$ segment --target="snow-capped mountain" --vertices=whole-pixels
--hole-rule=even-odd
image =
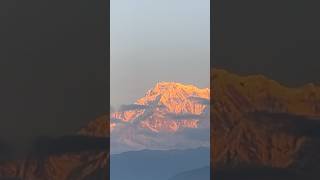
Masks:
[[[113,149],[131,150],[144,149],[146,148],[151,149],[186,148],[190,146],[194,147],[201,146],[209,146],[209,129],[210,125],[209,120],[209,102],[210,92],[209,88],[199,88],[193,85],[189,85],[173,82],[159,82],[142,97],[132,104],[121,106],[118,111],[111,115],[111,142]],[[188,135],[186,135],[192,133],[197,133],[203,136],[207,135],[207,144],[204,140],[188,139],[191,141],[187,143]]]

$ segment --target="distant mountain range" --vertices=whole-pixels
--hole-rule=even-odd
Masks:
[[[208,166],[204,167],[187,171],[180,173],[169,179],[170,180],[202,180],[210,180],[210,168],[211,167]]]
[[[239,76],[224,70],[215,69],[212,75],[213,95],[210,106],[211,116],[211,153],[213,164],[213,174],[216,179],[228,180],[239,179],[254,180],[258,179],[265,180],[317,180],[320,174],[320,87],[314,84],[307,84],[298,88],[289,88],[282,85],[261,75]],[[82,129],[72,137],[63,137],[56,139],[43,139],[35,144],[34,152],[25,158],[9,161],[5,161],[0,164],[0,177],[15,178],[27,180],[41,180],[45,179],[66,180],[101,179],[108,176],[108,153],[102,149],[104,142],[108,143],[108,115],[98,118]],[[195,130],[208,127],[208,123],[202,124],[209,114],[208,104],[209,92],[205,89],[195,92],[205,92],[196,94],[180,91],[173,96],[160,96],[156,93],[167,91],[160,83],[157,88],[148,92],[146,97],[132,105],[128,105],[121,107],[117,114],[113,114],[111,121],[112,131],[111,136],[116,135],[117,128],[127,126],[129,131],[134,128],[139,127],[138,135],[146,135],[142,142],[152,142],[150,147],[158,147],[154,140],[158,139],[156,135],[184,133],[180,136],[193,142],[192,147],[200,146],[207,135]],[[116,167],[115,172],[124,177],[129,171],[120,171],[128,168],[126,159],[130,159],[130,168],[137,168],[136,175],[149,175],[157,171],[165,172],[173,164],[184,162],[182,167],[187,168],[160,174],[166,180],[192,179],[192,174],[202,176],[203,172],[207,172],[206,165],[196,163],[198,153],[186,158],[178,155],[175,163],[171,161],[175,158],[168,159],[168,152],[191,152],[187,146],[179,150],[167,150],[179,146],[171,145],[155,151],[151,150],[137,151],[118,154],[113,154],[111,160],[119,163],[110,165]],[[42,147],[48,147],[48,142],[61,147],[53,151]],[[135,162],[148,162],[154,166],[147,167],[147,171],[142,171],[143,165]],[[72,143],[77,143],[76,147],[87,147],[77,151],[71,147]],[[137,149],[145,148],[132,139],[122,142],[134,142],[139,145]],[[178,104],[186,102],[181,106],[169,106],[169,104]],[[131,175],[135,176],[135,171],[130,170]],[[158,169],[157,165],[161,166],[164,170]],[[173,90],[176,83],[171,83]],[[191,122],[192,126],[186,125]]]
[[[198,149],[178,150],[147,150],[128,152],[123,153],[111,156],[111,171],[110,169],[111,176],[111,180],[167,180],[176,179],[182,177],[188,177],[188,175],[183,172],[196,171],[203,167],[209,167],[209,162],[210,150],[207,148],[196,148]],[[209,172],[207,168],[203,171],[199,172],[200,176],[197,177],[209,177]],[[202,180],[210,180],[208,178]]]

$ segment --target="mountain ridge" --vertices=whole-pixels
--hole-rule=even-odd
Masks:
[[[215,96],[211,111],[212,124],[211,137],[213,164],[214,171],[219,177],[220,172],[229,171],[230,173],[238,171],[249,172],[244,169],[255,167],[279,169],[295,173],[300,172],[309,168],[315,170],[320,167],[318,163],[314,162],[320,157],[314,151],[320,150],[318,133],[320,118],[318,118],[320,114],[319,108],[320,104],[320,87],[310,84],[297,88],[288,88],[275,81],[269,79],[262,75],[246,76],[239,76],[224,70],[220,70],[216,69],[212,75]],[[276,177],[277,169],[274,175],[269,178],[271,179]],[[243,178],[249,178],[247,174],[243,174]],[[241,177],[241,173],[238,173],[236,177]],[[282,179],[290,179],[288,173],[288,177]]]

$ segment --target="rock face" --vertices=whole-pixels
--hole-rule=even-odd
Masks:
[[[315,177],[316,172],[320,167],[320,157],[318,153],[320,149],[320,112],[319,108],[320,104],[320,87],[311,84],[298,88],[289,88],[281,85],[260,75],[254,76],[241,77],[223,70],[215,70],[212,76],[214,89],[214,98],[211,111],[211,117],[212,129],[211,133],[212,153],[214,168],[217,178],[228,179],[241,178],[252,179],[264,177],[263,173],[259,174],[251,173],[257,171],[249,169],[261,168],[272,169],[268,174],[272,176],[268,179],[274,179],[279,175],[279,171],[284,173],[291,172],[281,179],[292,179],[300,177],[307,177],[311,179]],[[232,176],[233,171],[236,175]],[[223,172],[227,172],[223,176]]]

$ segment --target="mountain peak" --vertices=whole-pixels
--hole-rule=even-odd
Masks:
[[[159,82],[158,82],[152,90],[155,91],[164,91],[172,89],[182,89],[192,91],[194,91],[203,90],[199,88],[194,85],[190,84],[184,84],[176,82],[171,82],[161,81]],[[208,88],[203,89],[209,91],[209,88]]]
[[[144,97],[141,98],[136,101],[136,104],[147,105],[151,102],[155,100],[158,96],[161,96],[160,99],[159,103],[167,107],[170,112],[178,113],[185,112],[191,112],[196,113],[190,108],[193,108],[194,102],[191,102],[190,97],[197,97],[207,99],[209,99],[210,93],[210,92],[209,88],[204,88],[202,89],[190,84],[185,84],[174,82],[165,82],[161,81],[163,82],[158,82],[154,87],[154,88],[149,90]],[[192,105],[192,107],[188,108],[185,106],[189,106],[187,105]]]
[[[191,84],[184,84],[176,82],[170,81],[171,82],[165,81],[162,81],[158,82],[155,86],[155,88],[162,88],[160,87],[164,88],[168,87],[177,88],[197,88],[197,87]]]

